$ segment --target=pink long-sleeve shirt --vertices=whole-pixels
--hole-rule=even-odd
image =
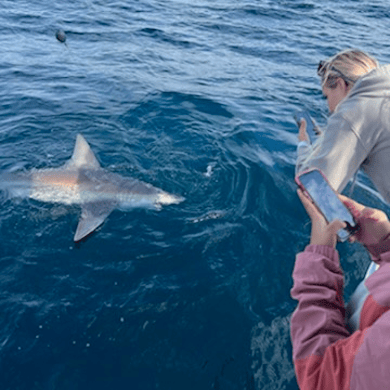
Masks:
[[[358,330],[351,334],[347,331],[343,295],[343,273],[340,266],[338,252],[329,246],[308,245],[303,253],[298,253],[293,274],[294,284],[290,295],[299,302],[291,320],[291,333],[293,348],[293,357],[297,379],[301,390],[386,389],[390,387],[390,252],[383,253],[376,261],[380,264],[380,268],[364,281],[368,292],[361,311]]]

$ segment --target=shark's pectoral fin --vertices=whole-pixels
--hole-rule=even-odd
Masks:
[[[115,202],[100,201],[102,202],[93,202],[82,205],[82,213],[80,219],[74,238],[75,242],[79,241],[91,233],[102,224],[109,214],[117,207],[117,203]]]

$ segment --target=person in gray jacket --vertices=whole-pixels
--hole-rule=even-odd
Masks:
[[[322,91],[327,100],[331,114],[326,127],[322,133],[311,146],[306,133],[306,123],[302,121],[299,133],[298,157],[296,167],[296,173],[312,168],[319,168],[325,175],[333,187],[339,192],[343,191],[347,184],[355,175],[360,167],[365,171],[386,202],[390,204],[390,65],[380,66],[375,58],[360,50],[350,49],[341,52],[319,64],[318,73],[322,82]]]

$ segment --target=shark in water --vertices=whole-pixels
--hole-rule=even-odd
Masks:
[[[88,235],[101,225],[110,213],[116,208],[151,207],[159,209],[164,205],[181,203],[185,198],[170,194],[151,185],[132,178],[124,177],[106,170],[101,167],[89,145],[82,135],[78,133],[73,154],[70,160],[63,166],[59,168],[34,170],[26,173],[3,173],[0,177],[0,188],[7,190],[15,196],[27,197],[45,202],[61,203],[69,205],[76,204],[81,206],[82,212],[73,241],[79,241]]]

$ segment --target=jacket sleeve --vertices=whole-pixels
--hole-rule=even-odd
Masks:
[[[344,304],[342,299],[343,287],[343,276],[339,263],[338,252],[330,247],[309,245],[303,253],[298,254],[293,275],[294,285],[291,291],[292,297],[298,301],[298,306],[291,319],[291,333],[293,348],[293,357],[297,379],[301,390],[330,389],[334,390],[349,389],[354,359],[356,353],[364,339],[364,332],[358,331],[351,336],[346,328]]]
[[[350,389],[384,389],[389,388],[390,378],[389,361],[390,363],[390,340],[389,336],[390,330],[390,251],[381,255],[382,264],[370,277],[365,280],[365,285],[369,291],[369,295],[364,303],[360,320],[360,329],[367,329],[363,342],[356,354],[353,365]]]
[[[307,157],[312,149],[313,146],[306,141],[300,141],[297,146],[297,159],[295,168],[295,172],[296,176],[300,171],[300,169],[304,164],[304,162]]]
[[[364,147],[358,135],[354,130],[349,121],[343,118],[342,113],[335,113],[329,119],[327,127],[319,140],[309,148],[302,148],[298,149],[298,153],[296,167],[296,174],[310,168],[319,168],[325,175],[334,188],[338,191],[342,191],[361,165],[368,155],[368,151]]]

